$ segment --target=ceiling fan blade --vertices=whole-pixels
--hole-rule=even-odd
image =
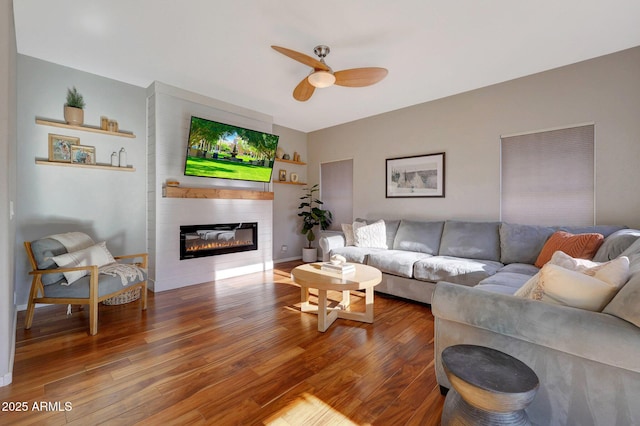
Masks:
[[[327,65],[309,56],[299,52],[293,50],[278,46],[272,45],[271,47],[275,50],[284,55],[299,62],[300,62],[317,70],[329,71],[330,69]]]
[[[308,100],[313,94],[315,90],[315,87],[309,83],[306,76],[296,87],[293,92],[293,97],[297,100],[303,102]]]
[[[366,68],[358,68],[338,71],[333,74],[336,78],[335,84],[337,85],[349,87],[362,87],[371,85],[376,83],[383,79],[388,74],[388,70],[384,68],[374,67],[370,67]]]

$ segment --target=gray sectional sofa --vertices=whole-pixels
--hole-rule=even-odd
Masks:
[[[371,265],[383,271],[383,282],[376,287],[376,291],[430,304],[435,318],[435,355],[437,381],[444,388],[451,387],[443,370],[440,356],[443,349],[451,345],[463,343],[487,346],[510,354],[528,364],[537,373],[541,384],[537,396],[526,411],[534,424],[617,425],[640,424],[640,231],[613,226],[577,227],[545,227],[492,222],[385,220],[388,249],[346,246],[344,235],[338,232],[323,234],[319,242],[325,258],[333,254],[345,256],[350,261]],[[624,255],[630,259],[630,278],[602,312],[595,312],[518,297],[513,294],[540,270],[534,264],[547,239],[558,229],[573,233],[598,232],[606,239],[592,260],[602,262]]]

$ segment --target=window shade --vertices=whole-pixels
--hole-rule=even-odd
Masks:
[[[591,225],[595,224],[594,201],[594,124],[576,127],[511,136],[501,137],[501,219],[506,222],[543,225]]]

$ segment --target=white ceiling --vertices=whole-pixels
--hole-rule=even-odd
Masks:
[[[13,0],[18,52],[27,55],[143,87],[158,81],[273,116],[276,124],[307,132],[417,104],[640,45],[640,0],[324,0],[320,2],[291,0]],[[319,44],[329,45],[332,51],[325,61],[335,70],[371,66],[387,67],[390,73],[381,83],[365,88],[332,87],[318,90],[308,102],[302,103],[293,99],[292,90],[311,69],[271,50],[272,43],[314,56],[313,47]]]

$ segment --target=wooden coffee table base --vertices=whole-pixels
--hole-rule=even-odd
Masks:
[[[322,270],[322,263],[312,263],[299,266],[292,270],[291,275],[293,282],[301,286],[301,311],[318,314],[318,328],[319,332],[325,332],[337,318],[352,320],[369,323],[373,323],[374,317],[374,287],[381,282],[381,271],[368,265],[354,264],[355,270],[344,275]],[[350,307],[350,294],[351,290],[365,290],[365,312],[351,312]],[[328,306],[327,291],[336,291],[342,293],[342,301],[337,307]],[[309,288],[318,289],[318,306],[309,304]]]
[[[342,299],[340,304],[335,307],[328,306],[327,290],[321,289],[318,290],[318,305],[313,305],[309,303],[309,287],[301,287],[301,312],[314,313],[318,315],[318,331],[325,332],[337,318],[352,320],[368,323],[373,323],[374,319],[374,290],[372,287],[365,289],[365,312],[352,312],[348,310],[350,306],[350,290],[342,291]]]

